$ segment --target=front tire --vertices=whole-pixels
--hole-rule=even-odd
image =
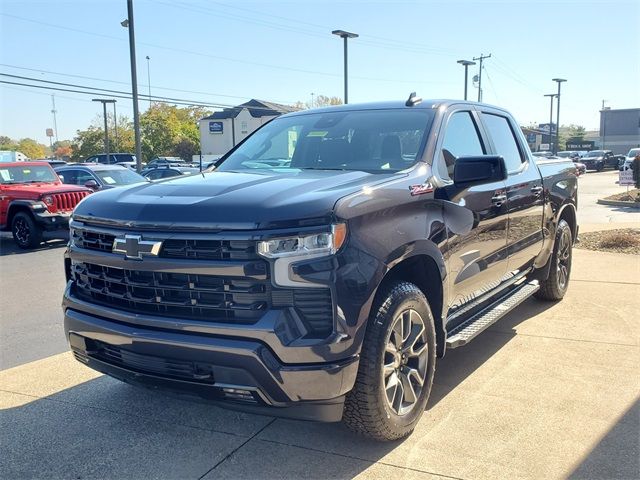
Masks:
[[[541,287],[535,294],[536,298],[551,301],[556,301],[563,298],[568,288],[571,270],[572,256],[573,237],[571,228],[565,220],[560,220],[556,232],[554,247],[552,255],[549,261],[552,262],[547,279],[541,282]]]
[[[416,285],[406,282],[396,282],[385,288],[371,313],[370,323],[365,334],[357,377],[353,390],[347,395],[343,420],[348,427],[358,433],[377,440],[388,441],[406,437],[412,432],[423,414],[431,389],[435,372],[436,352],[434,320],[426,297]]]
[[[14,240],[19,247],[23,249],[30,249],[38,247],[42,241],[42,231],[29,214],[24,212],[18,212],[14,217],[12,221],[12,232]]]

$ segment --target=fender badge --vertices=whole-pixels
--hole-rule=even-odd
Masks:
[[[413,185],[409,186],[410,194],[413,196],[422,195],[424,194],[433,192],[434,190],[433,186],[429,183],[424,183],[426,184]]]

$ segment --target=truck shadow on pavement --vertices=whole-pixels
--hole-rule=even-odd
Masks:
[[[34,249],[26,250],[19,247],[18,246],[13,239],[10,233],[4,233],[0,234],[0,256],[23,254],[64,247],[67,245],[69,237],[67,233],[56,232],[55,237],[47,232],[44,235],[44,241],[40,247]]]
[[[318,478],[352,478],[376,463],[398,466],[397,461],[387,462],[383,457],[395,457],[393,451],[403,445],[402,441],[380,443],[357,436],[340,424],[322,424],[280,419],[225,410],[208,404],[187,401],[131,386],[105,376],[101,376],[42,398],[6,393],[10,398],[2,403],[10,407],[0,411],[3,451],[0,461],[0,478],[44,477],[51,478],[84,478],[88,477],[133,478],[153,477],[166,478]],[[515,327],[523,321],[555,305],[530,299],[466,347],[450,351],[439,363],[432,393],[427,409],[433,408],[495,353],[516,336]],[[419,442],[421,432],[416,432],[407,442]]]

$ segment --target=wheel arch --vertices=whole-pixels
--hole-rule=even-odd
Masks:
[[[400,258],[390,264],[388,269],[377,288],[374,305],[377,304],[379,294],[384,291],[386,286],[394,282],[406,281],[415,284],[423,293],[429,303],[434,319],[436,334],[437,355],[441,358],[444,354],[446,337],[444,325],[444,311],[446,270],[444,268],[444,261],[441,256],[435,258],[431,254],[422,252]]]
[[[574,244],[577,238],[578,229],[577,216],[576,209],[574,204],[569,202],[564,204],[559,211],[558,214],[556,226],[558,225],[561,220],[565,220],[569,225],[571,229],[572,237]]]
[[[25,201],[13,201],[9,206],[7,213],[7,219],[6,228],[11,230],[12,226],[13,220],[16,214],[20,212],[26,212],[35,222],[35,218],[32,211],[30,207],[31,202]]]

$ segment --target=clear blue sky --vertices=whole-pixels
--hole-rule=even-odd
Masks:
[[[147,91],[147,54],[150,58],[151,94],[233,105],[254,98],[287,103],[310,100],[311,92],[342,97],[342,42],[329,31],[340,28],[361,34],[349,44],[351,103],[406,98],[413,89],[426,98],[461,98],[463,94],[463,69],[455,60],[491,53],[483,77],[484,101],[509,108],[522,124],[548,122],[549,102],[542,94],[555,92],[554,77],[567,78],[562,91],[561,124],[575,123],[597,130],[602,99],[612,108],[640,107],[640,1],[478,1],[416,2],[369,1],[300,1],[290,2],[256,1],[134,0],[139,82],[142,93]],[[130,80],[127,30],[119,24],[126,16],[126,0],[40,1],[0,1],[0,72],[9,74],[117,90],[129,90]],[[0,134],[16,138],[32,137],[46,144],[45,128],[52,126],[50,91],[0,84]],[[101,108],[87,95],[56,92],[59,139],[69,139],[96,118]],[[119,113],[132,116],[131,100],[118,100]],[[470,97],[477,93],[470,84]],[[7,81],[22,81],[0,76]]]

